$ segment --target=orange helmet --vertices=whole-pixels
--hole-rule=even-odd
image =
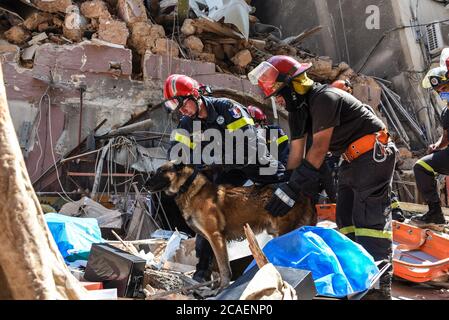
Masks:
[[[262,89],[266,97],[270,97],[276,94],[284,87],[290,83],[292,79],[304,73],[312,67],[312,63],[301,63],[289,56],[278,55],[270,58],[266,61],[263,62],[247,75],[252,84],[257,85]]]
[[[254,122],[265,124],[267,121],[267,117],[263,111],[259,108],[251,105],[247,107],[248,112],[249,112],[251,117],[256,121]]]
[[[337,88],[352,94],[353,89],[352,85],[349,80],[335,80],[331,85],[332,87]]]
[[[165,99],[164,105],[168,111],[172,112],[181,106],[183,101],[187,98],[191,98],[198,99],[200,96],[200,87],[199,83],[195,80],[187,76],[178,74],[172,74],[165,81],[163,94]]]

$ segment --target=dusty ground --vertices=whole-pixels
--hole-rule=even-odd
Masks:
[[[449,289],[444,289],[431,286],[424,284],[417,284],[409,282],[398,280],[394,280],[393,285],[393,299],[396,300],[449,300]]]

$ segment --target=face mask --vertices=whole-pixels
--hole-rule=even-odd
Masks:
[[[442,92],[439,94],[441,99],[444,100],[448,101],[449,103],[449,92]]]
[[[307,73],[303,73],[303,74],[299,76],[292,80],[293,87],[296,93],[300,94],[298,95],[303,95],[307,93],[312,87],[314,82],[305,74]]]

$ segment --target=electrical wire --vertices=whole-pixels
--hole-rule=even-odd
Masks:
[[[357,73],[361,73],[361,72],[364,68],[371,57],[378,47],[386,37],[386,36],[395,31],[404,29],[409,28],[413,28],[427,26],[441,23],[448,22],[449,20],[449,19],[444,19],[446,20],[435,21],[430,23],[424,24],[410,25],[406,25],[398,26],[386,31],[379,39],[369,52],[360,68],[358,69]]]
[[[61,182],[54,152],[53,143],[52,131],[51,118],[51,99],[47,92],[48,104],[48,111],[49,131],[50,140],[51,154],[52,156],[55,169],[58,182],[61,189],[63,193],[67,198],[68,199],[64,198],[61,194],[61,196],[65,201],[70,202],[74,202],[74,201],[66,192],[63,187]],[[69,199],[70,201],[66,200]]]

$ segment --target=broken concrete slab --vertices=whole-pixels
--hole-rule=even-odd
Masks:
[[[147,22],[148,18],[146,13],[146,9],[143,0],[117,0],[117,13],[120,18],[128,24],[132,24],[136,22]]]
[[[34,36],[29,42],[28,40],[28,45],[32,46],[48,38],[47,34],[44,32]]]
[[[89,18],[96,18],[111,19],[111,15],[109,11],[108,10],[107,5],[104,1],[98,0],[95,0],[91,1],[87,1],[82,3],[80,9],[81,9],[81,13],[84,17]]]
[[[52,44],[45,44],[39,47],[35,56],[35,66],[33,69],[33,76],[37,79],[41,79],[47,82],[49,81],[50,70],[57,68],[60,72],[54,80],[70,84],[72,81],[72,75],[86,73],[86,82],[95,73],[103,75],[108,74],[115,73],[118,64],[122,77],[128,77],[132,72],[132,55],[131,50],[123,48],[117,48],[110,46],[102,46],[89,41],[85,41],[78,44],[60,46]]]
[[[173,73],[184,74],[195,78],[197,75],[206,74],[215,74],[215,64],[172,57],[153,54],[151,52],[147,52],[144,57],[143,67],[144,73],[143,75],[145,80],[160,80],[164,81],[169,75],[169,70]]]
[[[154,48],[152,48],[152,52],[156,54],[172,56],[173,57],[178,57],[179,53],[178,44],[174,41],[170,39],[160,38],[161,39],[157,39]]]
[[[30,39],[31,35],[29,31],[22,27],[18,25],[16,25],[11,28],[4,33],[5,38],[10,42],[14,44],[19,44],[17,45],[23,44],[28,40]]]
[[[98,31],[98,35],[99,39],[116,44],[125,46],[129,35],[129,31],[124,22],[117,20],[106,20],[100,19],[100,23]]]
[[[204,45],[200,38],[192,35],[188,37],[183,41],[184,46],[189,49],[189,51],[197,53],[201,53],[203,51],[204,47]]]
[[[65,13],[67,8],[71,5],[72,5],[72,1],[70,0],[31,0],[32,3],[39,9],[43,11],[53,13],[60,12]]]

